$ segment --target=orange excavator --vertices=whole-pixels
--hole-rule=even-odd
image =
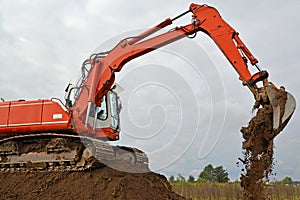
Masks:
[[[83,170],[93,167],[96,161],[102,163],[122,160],[137,164],[147,165],[148,159],[145,153],[137,149],[128,147],[110,145],[107,141],[117,141],[120,136],[120,117],[121,103],[117,93],[118,87],[115,83],[115,73],[120,72],[127,62],[185,37],[193,37],[199,31],[207,34],[217,45],[237,72],[243,85],[248,87],[254,96],[257,107],[266,104],[272,105],[273,111],[273,138],[285,127],[294,112],[296,105],[294,97],[286,91],[283,95],[279,95],[278,91],[283,91],[283,88],[277,89],[268,79],[268,72],[258,67],[258,61],[249,50],[239,37],[238,33],[227,23],[221,17],[216,9],[207,5],[190,4],[189,10],[172,19],[168,18],[157,25],[136,36],[123,39],[112,50],[93,54],[81,66],[82,76],[76,85],[69,85],[66,90],[65,103],[55,97],[51,99],[6,101],[0,103],[0,167],[3,171],[8,170]],[[172,22],[189,13],[192,13],[192,22],[186,25],[174,28],[161,34],[153,34],[172,24]],[[257,69],[257,73],[251,74],[248,68],[248,62]],[[258,82],[263,83],[258,88]]]

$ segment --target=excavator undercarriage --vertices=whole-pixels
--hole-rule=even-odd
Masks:
[[[148,158],[146,154],[136,148],[132,148],[119,146],[113,146],[104,141],[88,137],[75,135],[54,133],[43,133],[39,134],[34,134],[22,135],[6,138],[0,140],[0,171],[21,171],[25,172],[32,171],[82,171],[91,169],[105,165],[122,170],[139,169],[141,171],[148,171]]]

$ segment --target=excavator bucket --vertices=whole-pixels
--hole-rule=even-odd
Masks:
[[[275,137],[286,125],[294,112],[294,111],[296,107],[296,102],[294,97],[289,93],[284,90],[284,88],[277,89],[274,85],[270,85],[266,87],[266,91],[271,105],[273,109],[273,137]]]

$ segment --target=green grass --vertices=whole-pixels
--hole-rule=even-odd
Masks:
[[[210,200],[214,199],[227,200],[242,200],[242,190],[239,183],[198,183],[180,182],[171,184],[174,191],[180,195],[185,197],[189,199],[191,198],[194,200]],[[277,200],[296,200],[300,199],[300,185],[287,185],[289,186],[281,185],[274,185],[270,186],[266,186],[266,190],[268,194],[268,199]]]

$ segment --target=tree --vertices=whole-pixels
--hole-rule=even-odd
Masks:
[[[286,177],[279,182],[282,182],[280,183],[284,185],[288,184],[292,184],[293,182],[292,178],[290,177]]]
[[[199,181],[216,182],[224,183],[229,181],[228,174],[223,168],[222,166],[219,166],[215,168],[210,164],[208,164],[200,174],[198,180]]]
[[[174,183],[175,181],[175,179],[173,175],[169,177],[169,181],[170,183]]]
[[[228,174],[226,171],[227,170],[224,170],[222,166],[217,166],[219,167],[214,168],[214,174],[216,181],[216,182],[223,183],[227,183],[229,181]]]
[[[195,180],[194,176],[190,175],[189,174],[188,182],[193,183],[195,182]]]
[[[214,170],[212,165],[210,164],[208,165],[207,165],[204,169],[199,175],[199,176],[198,180],[203,181],[212,181],[213,179],[213,170]]]
[[[177,176],[176,182],[186,182],[185,176],[184,178],[181,174],[178,174],[178,178]]]

